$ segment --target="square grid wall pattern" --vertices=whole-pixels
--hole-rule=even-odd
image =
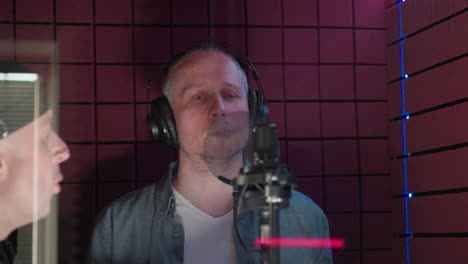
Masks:
[[[227,42],[253,62],[260,73],[271,112],[271,121],[278,125],[281,139],[282,161],[287,163],[298,177],[299,190],[311,197],[328,215],[331,236],[346,239],[346,249],[334,252],[335,263],[390,263],[391,247],[390,218],[391,214],[390,183],[387,148],[387,113],[385,85],[385,41],[384,22],[385,4],[382,0],[114,0],[2,0],[0,12],[0,39],[12,42],[2,54],[2,59],[16,60],[45,75],[47,67],[41,59],[22,57],[14,41],[43,40],[56,41],[59,45],[57,52],[60,94],[60,133],[70,147],[72,158],[62,166],[65,179],[60,197],[60,263],[80,263],[89,243],[89,237],[96,214],[111,201],[135,189],[152,183],[166,173],[168,163],[176,156],[173,151],[150,139],[144,122],[149,102],[160,95],[160,68],[170,57],[198,40],[213,40]]]
[[[468,112],[468,94],[466,73],[468,69],[468,0],[408,0],[404,2],[386,1],[386,50],[388,67],[386,76],[390,122],[389,126],[391,163],[392,196],[392,233],[396,237],[392,239],[393,257],[392,263],[466,263],[468,258],[468,220],[466,205],[468,194],[467,164],[468,156],[468,126],[466,120]]]

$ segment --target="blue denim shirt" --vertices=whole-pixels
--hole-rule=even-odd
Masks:
[[[87,263],[139,264],[150,263],[160,263],[183,264],[184,251],[184,232],[182,223],[175,216],[175,198],[172,191],[171,184],[172,177],[177,171],[177,163],[173,162],[170,167],[168,176],[160,183],[134,191],[115,201],[101,213],[97,220],[87,258]],[[290,200],[290,207],[280,210],[280,233],[282,237],[296,237],[329,238],[328,222],[322,210],[311,200],[295,190]],[[332,263],[331,249],[326,248],[280,248],[280,263],[308,264],[315,263],[325,264]],[[250,249],[254,248],[254,239],[259,236],[259,220],[257,214],[242,207],[238,219],[238,228],[243,241]],[[250,254],[245,251],[236,237],[235,242],[237,263],[261,263],[261,258],[259,253]]]

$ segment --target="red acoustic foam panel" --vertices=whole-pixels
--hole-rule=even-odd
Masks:
[[[286,103],[286,107],[287,133],[288,137],[300,137],[320,137],[320,118],[319,107],[318,103]]]
[[[137,24],[169,24],[170,10],[169,5],[169,1],[162,1],[140,0],[133,0],[134,12],[134,22]]]
[[[254,63],[282,63],[282,49],[281,34],[281,30],[277,28],[248,28],[248,49],[249,59]]]
[[[132,23],[132,13],[131,15],[132,7],[131,9],[132,1],[130,0],[95,0],[95,15],[96,23]]]
[[[388,126],[387,107],[387,103],[358,103],[357,109],[358,117],[358,135],[364,137],[380,137],[388,135]]]
[[[354,99],[354,77],[353,70],[352,66],[344,65],[319,65],[320,87],[320,99]]]
[[[404,200],[402,199],[392,199],[391,202],[391,211],[392,209],[391,217],[392,225],[388,228],[390,229],[392,234],[396,234],[403,233],[405,230],[405,209]],[[403,240],[404,239],[398,238],[399,239]]]
[[[281,65],[258,65],[255,67],[260,76],[260,79],[264,89],[264,97],[268,100],[283,100],[283,74]],[[249,78],[249,87],[252,89],[258,90],[257,86],[253,78]]]
[[[466,232],[466,221],[468,218],[468,213],[466,209],[466,200],[468,197],[468,193],[462,193],[417,197],[408,201],[408,209],[411,214],[409,218],[409,228],[411,232],[420,233],[451,233]]]
[[[36,42],[41,42],[52,43],[53,39],[53,29],[52,25],[30,25],[26,24],[24,25],[16,25],[16,50],[17,60],[20,61],[48,62],[52,61],[52,54],[47,54],[37,49],[31,47],[31,43]],[[26,46],[22,44],[27,44]]]
[[[402,122],[404,121],[395,121],[397,122],[392,122],[388,124],[389,131],[388,129],[389,135],[389,142],[391,142],[391,144],[389,144],[389,155],[392,157],[398,156],[402,154],[403,154],[402,147]]]
[[[94,79],[93,66],[89,65],[60,65],[59,72],[59,76],[60,102],[90,102],[94,100]]]
[[[126,180],[130,181],[134,179],[135,165],[135,153],[133,144],[118,144],[114,145],[97,145],[97,154],[98,166],[97,175],[99,180],[106,180],[111,181],[122,180]]]
[[[320,26],[348,27],[352,27],[353,9],[353,2],[349,0],[319,0],[319,16],[320,18],[319,22]]]
[[[356,0],[354,3],[354,8],[355,26],[360,27],[366,27],[383,28],[385,27],[384,20],[385,16],[384,15],[385,12],[384,1],[360,0]]]
[[[53,18],[53,0],[15,0],[16,21],[41,22],[51,22]],[[3,2],[2,7],[3,9]]]
[[[394,118],[399,116],[402,114],[401,105],[401,93],[400,82],[397,82],[387,85],[386,89],[388,96],[388,117],[390,118]]]
[[[172,32],[173,32],[173,43],[174,55],[179,53],[192,46],[209,39],[209,29],[205,27],[194,27],[186,28],[182,27],[180,28],[174,28]]]
[[[230,52],[240,55],[245,56],[245,46],[246,28],[232,28],[216,27],[210,29],[211,34],[210,39],[217,43],[222,47],[225,46],[224,48],[228,50],[233,50]],[[258,65],[257,68],[258,71]]]
[[[134,114],[132,105],[98,105],[97,110],[97,116],[98,120],[97,127],[97,139],[100,141],[125,141],[134,140]]]
[[[362,205],[362,209],[366,211],[380,211],[391,210],[391,182],[389,176],[365,176],[361,178]]]
[[[4,1],[6,2],[2,3],[2,9],[0,9],[0,20],[7,21],[8,21],[12,20],[13,14],[12,1]]]
[[[71,158],[65,162],[61,164],[62,173],[64,178],[64,182],[90,181],[94,181],[96,178],[96,167],[95,150],[95,146],[91,145],[68,145],[69,150]]]
[[[335,177],[331,178],[327,178],[325,183],[326,203],[327,212],[338,212],[343,211],[347,212],[354,211],[359,211],[360,207],[359,202],[359,185],[357,177]]]
[[[245,23],[245,1],[228,0],[230,1],[222,0],[210,0],[211,22],[213,24],[221,24],[225,25],[227,24],[232,25],[230,24],[240,25]]]
[[[451,49],[451,29],[449,23],[442,23],[410,38],[405,43],[404,57],[405,63],[405,71],[410,74],[423,69],[450,58],[452,54]],[[430,46],[426,44],[430,42]]]
[[[56,4],[56,22],[81,23],[91,23],[93,20],[93,1],[91,0],[72,1],[66,0],[55,0]]]
[[[270,103],[268,104],[269,112],[269,122],[273,123],[277,125],[278,132],[278,136],[281,137],[285,137],[285,130],[284,109],[284,104],[282,103]]]
[[[388,44],[399,39],[398,15],[398,7],[399,6],[395,5],[394,6],[390,8],[385,10],[385,44]]]
[[[356,44],[356,62],[359,63],[385,64],[385,36],[383,30],[364,30],[355,30]]]
[[[94,197],[94,186],[91,184],[81,184],[61,184],[61,191],[59,195],[59,216],[61,221],[65,220],[82,219],[88,219],[94,217],[93,209]]]
[[[60,220],[58,226],[59,230],[59,234],[58,239],[61,243],[58,243],[58,247],[59,251],[58,256],[58,263],[72,263],[78,260],[84,259],[88,250],[90,240],[94,224],[93,218],[78,219],[80,220],[72,219]]]
[[[380,213],[380,214],[368,213],[363,215],[363,222],[364,244],[364,248],[391,248],[391,242],[392,236],[391,229],[388,227],[392,225],[391,218],[391,214]]]
[[[405,240],[401,238],[393,238],[392,241],[392,254],[391,263],[405,263],[406,259],[406,253]],[[411,240],[410,243],[412,242]]]
[[[290,0],[283,2],[283,14],[284,18],[283,23],[286,25],[317,26],[317,0]]]
[[[91,26],[57,26],[56,29],[58,48],[58,60],[61,62],[93,62],[93,30]]]
[[[168,28],[152,27],[143,27],[141,28],[135,28],[135,43],[135,62],[140,63],[163,63],[169,60],[170,54],[170,33]]]
[[[94,106],[92,105],[61,105],[59,109],[60,109],[60,134],[62,138],[66,141],[94,141],[95,137],[95,130],[94,119],[95,121]]]
[[[468,186],[468,180],[466,176],[466,172],[468,169],[468,164],[465,157],[467,157],[468,149],[464,148],[414,157],[407,160],[407,171],[410,176],[408,179],[408,188],[414,192],[419,192],[430,191],[440,189],[454,189]]]
[[[284,63],[316,63],[318,60],[317,48],[318,44],[317,38],[318,38],[316,29],[308,29],[290,28],[284,30]]]
[[[163,177],[166,176],[169,170],[169,164],[173,159],[173,150],[166,146],[160,143],[148,143],[146,144],[137,144],[137,180],[148,180],[154,182]]]
[[[318,71],[318,66],[314,65],[285,65],[284,69],[285,87],[286,99],[291,100],[301,100],[305,99],[311,100],[315,100],[319,99]]]
[[[319,32],[320,58],[320,62],[329,63],[349,63],[353,62],[353,52],[354,48],[353,39],[353,31],[350,29],[320,29]]]
[[[96,61],[100,63],[128,63],[132,62],[132,33],[130,27],[96,27]]]
[[[356,136],[356,122],[355,107],[355,103],[321,103],[322,123],[322,131],[324,137],[351,137]]]
[[[133,71],[132,66],[108,65],[99,65],[96,67],[97,91],[97,100],[104,102],[129,102],[133,101]]]
[[[468,246],[468,238],[440,238],[425,238],[411,239],[409,244],[410,246],[410,263],[464,263],[468,257],[468,251],[466,250]]]
[[[139,140],[152,140],[151,134],[146,121],[147,115],[149,111],[149,104],[137,104],[136,107],[135,120],[136,118],[136,139]]]
[[[388,82],[392,81],[401,77],[400,70],[400,54],[399,45],[393,45],[386,48],[386,60],[387,66],[386,68],[387,72],[386,77],[386,81]]]
[[[137,189],[148,187],[153,185],[156,183],[153,181],[143,181],[141,182],[137,182],[136,186],[136,190]]]
[[[314,201],[319,207],[323,208],[323,179],[318,177],[309,178],[299,177],[300,178],[295,178],[297,179],[297,183],[298,185],[296,189],[306,195]]]
[[[407,151],[414,152],[466,142],[468,137],[468,123],[466,123],[466,115],[468,112],[468,104],[459,104],[454,106],[414,117],[408,120],[407,121]]]
[[[402,20],[406,22],[402,24],[403,28],[403,34],[406,35],[413,33],[418,30],[430,24],[431,24],[432,10],[432,2],[426,1],[413,1],[409,2],[405,2],[405,4],[401,5],[401,14]]]
[[[280,152],[279,159],[278,163],[280,164],[284,164],[284,165],[288,166],[288,163],[286,159],[287,157],[286,147],[287,145],[285,140],[280,140],[279,143]]]
[[[387,7],[395,3],[396,3],[397,0],[384,0],[385,4],[385,7]]]
[[[330,141],[324,141],[323,144],[324,172],[326,175],[358,174],[357,148],[356,141],[350,140],[332,140]]]
[[[389,173],[389,159],[387,147],[387,140],[383,140],[361,140],[359,148],[360,158],[360,163],[361,173],[369,174],[380,173]]]
[[[377,66],[359,65],[355,65],[356,75],[356,99],[373,100],[385,100],[387,99],[385,75],[386,73],[386,66]]]
[[[161,73],[162,66],[143,66],[137,65],[139,66],[135,66],[134,75],[135,73],[135,88],[136,100],[139,102],[146,101],[150,101],[162,95],[162,89],[161,85],[162,79],[162,71]],[[148,81],[152,81],[149,84]]]
[[[320,142],[316,141],[288,141],[288,159],[289,163],[288,165],[295,175],[300,176],[314,175],[318,175],[322,174],[322,161],[321,146]]]
[[[468,58],[464,58],[423,73],[410,78],[405,81],[405,94],[406,108],[408,112],[413,112],[463,98],[468,97],[468,90],[462,85],[459,85],[467,81],[466,73],[466,69],[468,69]]]
[[[176,24],[208,24],[208,0],[172,0],[172,6],[173,22]]]
[[[466,0],[464,1],[450,0],[450,12],[453,13],[460,11],[467,7],[467,5]],[[438,0],[438,2],[441,2],[441,0]]]
[[[398,160],[395,159],[390,161],[391,184],[391,191],[392,195],[399,194],[405,192],[404,186],[403,169],[403,160],[398,159]]]
[[[468,22],[468,13],[464,12],[461,16],[460,14],[456,19],[450,20],[451,34],[451,56],[457,56],[462,54],[466,52],[466,48],[468,44],[468,39],[466,25]],[[465,5],[466,7],[466,2]]]
[[[330,230],[330,237],[335,238],[340,238],[344,239],[346,249],[360,249],[360,231],[361,227],[359,218],[359,214],[329,214],[327,216],[329,224]]]
[[[1,25],[0,26],[0,56],[0,60],[7,60],[12,61],[14,58],[14,52],[13,31],[13,25],[7,24],[3,24]]]
[[[432,6],[431,15],[432,13],[431,21],[433,22],[444,19],[445,18],[451,15],[450,10],[453,1],[434,0]],[[459,1],[462,2],[464,1]]]
[[[337,250],[338,251],[333,251],[333,263],[338,264],[361,264],[360,252],[357,252]]]
[[[252,0],[247,2],[247,14],[248,24],[253,25],[281,25],[281,0]]]

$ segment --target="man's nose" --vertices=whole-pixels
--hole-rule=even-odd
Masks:
[[[69,159],[70,158],[70,154],[68,146],[65,143],[57,134],[55,137],[54,144],[52,150],[54,163],[59,164]]]
[[[212,107],[210,115],[210,117],[215,119],[216,118],[223,116],[225,116],[227,111],[227,107],[226,102],[225,102],[223,97],[221,96],[216,96],[213,100]]]

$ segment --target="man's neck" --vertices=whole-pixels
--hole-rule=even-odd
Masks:
[[[14,224],[15,222],[10,210],[4,206],[3,207],[0,203],[0,212],[2,212],[2,214],[0,217],[0,241],[5,240],[10,234],[12,232],[19,227],[20,226],[18,226]]]
[[[206,213],[214,217],[222,216],[232,210],[233,204],[232,195],[233,187],[221,181],[217,178],[219,174],[227,178],[232,179],[237,175],[242,164],[242,155],[235,156],[229,163],[224,163],[221,170],[220,165],[208,164],[202,160],[196,160],[188,158],[182,153],[179,154],[179,167],[176,175],[173,180],[173,185],[177,191],[195,206]]]

